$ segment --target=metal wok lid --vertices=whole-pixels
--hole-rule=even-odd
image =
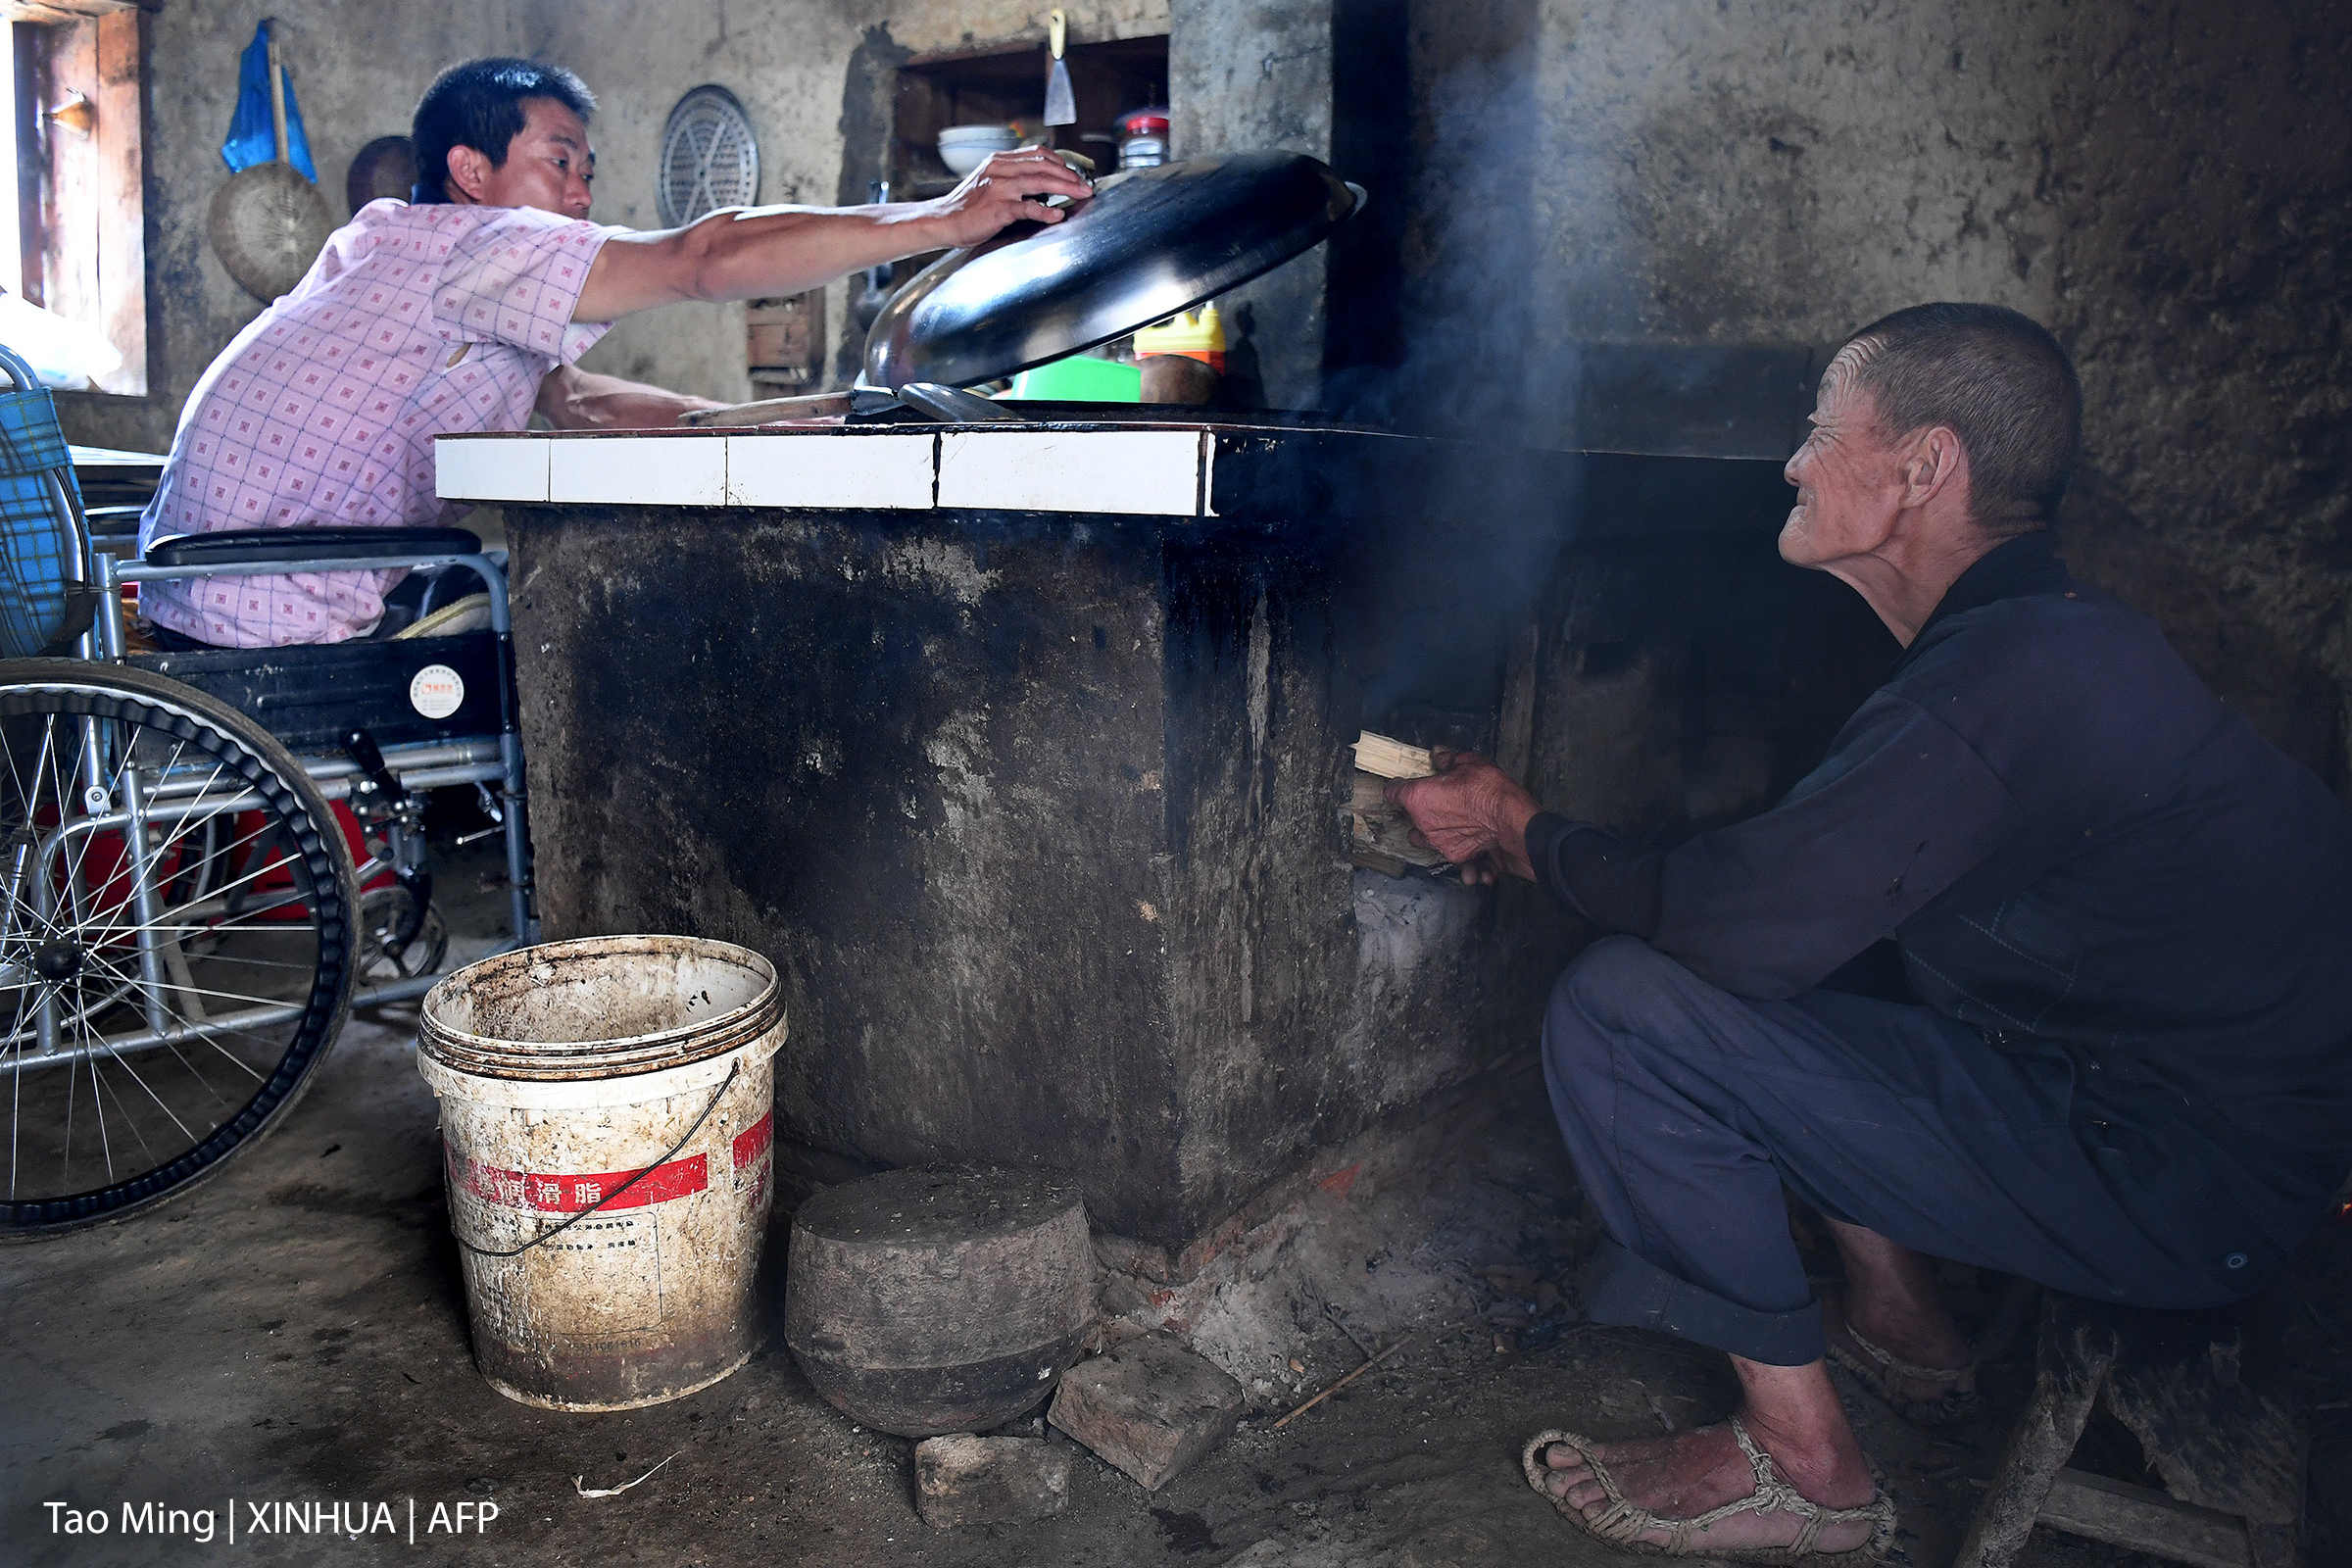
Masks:
[[[952,252],[922,271],[888,303],[870,330],[864,355],[866,382],[896,390],[914,381],[960,386],[1004,376],[1136,331],[1270,270],[1325,238],[1360,205],[1361,194],[1314,158],[1277,151],[1207,156],[1108,176],[1058,224],[1018,222],[980,247]]]

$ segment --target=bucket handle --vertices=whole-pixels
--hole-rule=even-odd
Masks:
[[[575,1213],[554,1228],[512,1250],[488,1250],[473,1246],[453,1228],[453,1234],[464,1250],[482,1257],[505,1258],[516,1256],[562,1234],[575,1224],[595,1213],[629,1190],[647,1175],[675,1156],[702,1127],[737,1077],[741,1064],[739,1060],[733,1063],[703,1111],[670,1149],[648,1166],[634,1173],[592,1205]]]

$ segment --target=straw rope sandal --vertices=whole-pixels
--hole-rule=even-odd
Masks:
[[[1804,1497],[1779,1476],[1772,1460],[1736,1415],[1727,1423],[1756,1477],[1754,1492],[1689,1520],[1668,1520],[1627,1499],[1594,1451],[1592,1441],[1563,1430],[1545,1431],[1530,1441],[1523,1451],[1523,1470],[1531,1486],[1572,1525],[1596,1540],[1642,1555],[1711,1557],[1732,1562],[1822,1568],[1863,1568],[1882,1559],[1892,1542],[1896,1519],[1894,1506],[1875,1469],[1872,1476],[1878,1493],[1869,1503],[1849,1508],[1829,1508]],[[1716,1524],[1741,1513],[1767,1514],[1785,1511],[1801,1520],[1795,1539],[1782,1546],[1724,1549],[1703,1539]],[[1608,1505],[1592,1517],[1545,1486],[1552,1472],[1544,1455],[1555,1445],[1576,1449],[1608,1498]],[[1823,1552],[1813,1545],[1825,1529],[1849,1522],[1869,1522],[1872,1532],[1864,1544],[1838,1552]],[[1654,1530],[1669,1533],[1663,1544],[1640,1539]]]
[[[1908,1363],[1864,1336],[1842,1312],[1842,1298],[1832,1293],[1824,1301],[1829,1360],[1854,1374],[1877,1396],[1913,1424],[1931,1429],[1962,1423],[1978,1415],[1983,1401],[1975,1384],[1980,1363],[1976,1357],[1960,1368],[1925,1368]],[[1942,1393],[1931,1398],[1916,1398],[1901,1392],[1905,1382],[1942,1386]],[[1840,1344],[1840,1334],[1851,1345]]]

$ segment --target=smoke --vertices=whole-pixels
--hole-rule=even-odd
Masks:
[[[1527,400],[1533,362],[1561,355],[1558,322],[1545,323],[1537,297],[1539,226],[1532,199],[1540,136],[1532,7],[1493,7],[1487,35],[1462,38],[1446,29],[1427,29],[1408,41],[1401,93],[1373,111],[1373,128],[1353,138],[1335,134],[1335,157],[1372,195],[1347,249],[1335,249],[1325,406],[1346,417],[1420,432],[1518,443],[1556,433]]]
[[[1543,466],[1495,449],[1558,443],[1557,413],[1528,394],[1538,381],[1574,385],[1576,351],[1538,298],[1540,227],[1531,194],[1541,143],[1533,3],[1505,0],[1474,9],[1398,4],[1361,8],[1334,74],[1343,87],[1334,132],[1334,163],[1370,192],[1369,206],[1334,242],[1323,404],[1350,421],[1448,439],[1430,459],[1444,468],[1424,494],[1450,499],[1442,525],[1375,600],[1377,666],[1364,670],[1363,722],[1416,740],[1493,748],[1513,632],[1527,621],[1556,561],[1571,497],[1549,493]]]
[[[1431,0],[1358,0],[1335,74],[1334,164],[1372,193],[1371,206],[1334,239],[1323,408],[1339,415],[1419,433],[1557,448],[1784,459],[1797,440],[1819,368],[1802,323],[1820,315],[1810,282],[1822,270],[1809,241],[1818,180],[1804,169],[1807,148],[1823,137],[1804,94],[1706,54],[1716,74],[1694,84],[1671,66],[1694,36],[1670,43],[1662,29],[1578,21],[1528,0],[1442,6]],[[1678,24],[1721,54],[1711,28]]]
[[[1725,178],[1700,143],[1714,131],[1684,92],[1647,83],[1629,97],[1636,122],[1609,127],[1610,107],[1572,98],[1573,82],[1600,91],[1594,65],[1555,32],[1574,24],[1530,0],[1460,6],[1426,0],[1358,0],[1354,34],[1336,63],[1335,166],[1372,193],[1366,212],[1334,238],[1323,408],[1345,418],[1445,439],[1430,461],[1449,469],[1431,490],[1450,497],[1443,551],[1422,562],[1410,590],[1390,594],[1376,632],[1386,659],[1362,689],[1365,722],[1415,741],[1459,740],[1498,710],[1514,646],[1525,656],[1538,603],[1581,558],[1563,547],[1622,518],[1596,515],[1576,463],[1532,458],[1528,449],[1783,460],[1793,447],[1819,368],[1807,346],[1715,341],[1715,307],[1732,287],[1690,234],[1715,235],[1718,220],[1664,226],[1649,157],[1636,182],[1627,162],[1642,150],[1680,149],[1685,184]],[[1725,474],[1672,473],[1661,464],[1644,509],[1671,524],[1675,505],[1721,512]],[[1746,471],[1736,503],[1768,528],[1780,488],[1772,471]],[[1720,153],[1725,169],[1745,157],[1794,161],[1751,149]],[[1642,56],[1642,41],[1618,37],[1614,46]]]

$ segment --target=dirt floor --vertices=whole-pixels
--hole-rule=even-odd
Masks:
[[[1252,1392],[1253,1414],[1222,1448],[1152,1495],[1078,1449],[1067,1513],[1021,1529],[934,1532],[913,1511],[910,1443],[865,1431],[816,1398],[779,1342],[710,1391],[657,1408],[609,1416],[549,1413],[503,1399],[475,1374],[441,1184],[434,1102],[414,1069],[413,1011],[355,1020],[311,1095],[281,1128],[209,1187],[148,1218],[0,1252],[7,1308],[0,1385],[0,1561],[13,1564],[359,1561],[421,1552],[489,1565],[785,1563],[828,1567],[1242,1563],[1243,1568],[1497,1568],[1631,1561],[1575,1537],[1519,1479],[1519,1443],[1551,1424],[1624,1437],[1707,1421],[1727,1409],[1734,1388],[1721,1357],[1658,1337],[1581,1323],[1572,1292],[1580,1201],[1538,1095],[1519,1094],[1447,1163],[1375,1193],[1329,1198],[1217,1294],[1197,1332]],[[1935,1568],[1948,1562],[2031,1377],[2030,1331],[1987,1372],[1991,1410],[1977,1426],[1934,1437],[1907,1427],[1847,1384],[1848,1404],[1902,1509],[1896,1561]],[[2281,1296],[2287,1347],[2314,1424],[2313,1563],[2352,1561],[2352,1362],[2341,1305],[2352,1298],[2352,1232],[2323,1234]],[[122,1533],[122,1508],[146,1505],[213,1512],[214,1540]],[[2042,1532],[2024,1559],[2037,1568],[2152,1561]],[[1278,1432],[1272,1419],[1381,1348],[1411,1338],[1382,1368]],[[332,1503],[361,1537],[287,1531],[282,1503]],[[2094,1433],[2076,1462],[2131,1475],[2117,1433]],[[55,1503],[108,1512],[107,1535],[67,1534]],[[479,951],[496,906],[470,900],[454,920]],[[1997,1282],[1958,1277],[1964,1302],[1982,1311]],[[667,1461],[624,1495],[588,1499],[577,1490],[616,1487]]]

